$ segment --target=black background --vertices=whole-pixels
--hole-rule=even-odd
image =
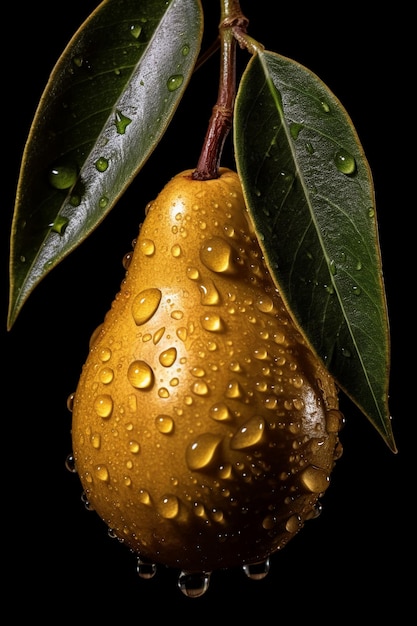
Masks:
[[[415,354],[414,337],[403,322],[408,290],[404,290],[398,268],[407,262],[402,214],[411,208],[398,191],[405,186],[401,131],[411,132],[412,122],[407,115],[407,95],[398,96],[404,42],[402,6],[378,8],[378,15],[322,3],[279,5],[269,0],[242,1],[241,6],[250,21],[249,33],[266,47],[298,61],[320,76],[346,107],[358,132],[373,173],[376,192],[382,255],[391,324],[392,356],[390,403],[399,454],[393,455],[370,424],[344,397],[341,402],[347,423],[341,435],[345,453],[336,465],[320,518],[309,523],[272,562],[270,574],[262,581],[249,581],[241,570],[214,573],[208,593],[198,599],[186,599],[176,587],[177,572],[160,568],[154,579],[145,582],[137,577],[134,556],[121,544],[109,538],[101,520],[82,506],[79,479],[67,471],[63,462],[71,450],[69,414],[65,399],[75,388],[92,330],[100,323],[124,275],[121,261],[137,232],[144,208],[174,173],[195,166],[217,90],[218,56],[194,75],[172,124],[154,154],[113,211],[92,236],[46,278],[27,301],[13,329],[6,333],[9,234],[21,156],[35,109],[52,68],[73,33],[96,6],[94,0],[81,0],[65,5],[47,0],[24,7],[8,7],[3,25],[12,32],[13,45],[3,44],[3,170],[1,226],[2,333],[2,437],[3,544],[8,555],[5,564],[10,609],[14,614],[59,624],[91,619],[102,625],[173,619],[191,623],[204,618],[214,624],[253,619],[260,623],[285,620],[331,623],[347,617],[368,621],[382,617],[403,624],[411,604],[409,562],[413,568],[414,540],[411,421],[413,417],[413,369],[406,369],[405,350]],[[207,22],[204,46],[215,38],[220,2],[203,1]],[[230,143],[225,149],[223,165],[232,165]]]

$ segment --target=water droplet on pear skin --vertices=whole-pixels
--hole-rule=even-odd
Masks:
[[[153,385],[154,380],[154,376],[153,371],[149,364],[142,360],[134,360],[129,366],[127,374],[128,379],[131,385],[135,388],[139,389],[146,390],[150,389]]]
[[[150,288],[142,291],[134,298],[131,309],[133,318],[137,326],[139,326],[147,322],[156,312],[159,306],[161,300],[162,294],[160,290],[156,288]]]

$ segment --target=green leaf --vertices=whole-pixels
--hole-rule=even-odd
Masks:
[[[388,407],[388,387],[390,360],[390,339],[377,226],[374,192],[370,169],[350,118],[338,100],[317,76],[304,67],[291,60],[270,52],[259,52],[250,61],[242,77],[236,100],[234,134],[237,168],[241,177],[247,203],[272,275],[301,331],[341,388],[368,418],[390,448],[396,451]]]
[[[146,161],[158,143],[172,118],[191,76],[200,49],[203,26],[202,8],[199,0],[105,0],[89,17],[72,38],[53,70],[34,117],[24,152],[19,179],[11,235],[9,329],[14,322],[28,296],[45,275],[87,237],[105,217]]]

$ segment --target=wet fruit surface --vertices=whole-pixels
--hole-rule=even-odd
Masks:
[[[219,180],[193,181],[189,170],[173,178],[149,207],[132,254],[126,257],[126,276],[108,314],[92,338],[91,347],[73,400],[73,451],[76,467],[89,503],[119,538],[145,560],[194,572],[257,563],[285,545],[319,509],[319,499],[327,489],[334,464],[341,452],[338,434],[342,422],[335,383],[298,334],[271,279],[248,218],[237,173],[222,168]]]

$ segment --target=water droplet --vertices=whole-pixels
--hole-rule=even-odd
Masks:
[[[187,464],[190,470],[196,471],[204,469],[213,461],[216,452],[222,440],[222,436],[210,433],[205,433],[198,436],[191,444],[187,446],[185,455]]]
[[[269,558],[265,560],[257,562],[258,563],[253,563],[243,566],[243,570],[247,577],[252,580],[261,580],[266,577],[270,570],[270,562]]]
[[[153,336],[153,341],[154,345],[157,345],[162,338],[165,332],[165,327],[162,327],[156,331]]]
[[[109,361],[111,357],[112,353],[110,349],[108,348],[102,348],[99,355],[100,360],[104,363]]]
[[[304,125],[300,123],[295,123],[295,122],[290,124],[290,133],[293,139],[297,139],[300,132],[304,127]]]
[[[109,164],[108,159],[105,158],[105,157],[101,157],[96,161],[95,165],[96,169],[100,172],[105,172],[107,169]]]
[[[73,56],[72,62],[74,65],[74,66],[79,68],[80,67],[83,65],[83,57],[79,55],[74,57]]]
[[[273,301],[269,296],[265,295],[264,295],[260,298],[259,298],[255,304],[256,308],[260,311],[266,313],[270,313],[273,309],[274,305]]]
[[[337,169],[342,173],[346,175],[353,175],[356,171],[356,162],[354,157],[344,149],[340,149],[336,154],[334,159]]]
[[[175,75],[170,76],[167,82],[167,87],[170,92],[172,92],[179,88],[182,84],[184,79],[183,75],[179,74],[175,74]]]
[[[158,391],[158,396],[165,399],[168,398],[169,398],[170,395],[168,389],[164,388],[166,387],[161,387]]]
[[[100,370],[99,375],[99,380],[104,384],[108,384],[112,382],[114,375],[114,373],[112,369],[108,367],[104,367]]]
[[[328,488],[329,484],[329,477],[327,473],[322,469],[312,465],[302,471],[300,475],[300,479],[304,487],[309,491],[313,493],[322,493]]]
[[[177,357],[177,351],[175,347],[173,347],[166,350],[160,354],[159,358],[159,362],[165,367],[169,367],[173,365]]]
[[[59,163],[52,167],[50,171],[48,176],[50,184],[55,188],[60,190],[64,190],[68,189],[73,186],[76,181],[78,173],[77,174],[77,169],[74,165],[70,164]]]
[[[300,517],[297,515],[294,515],[290,516],[286,523],[285,527],[287,532],[292,533],[297,533],[300,529],[302,525],[302,521]]]
[[[188,333],[187,329],[185,327],[181,327],[177,329],[176,333],[180,340],[184,341],[187,339]]]
[[[180,505],[178,498],[174,495],[168,494],[161,498],[159,505],[159,509],[161,516],[167,519],[173,519],[178,516]]]
[[[130,383],[134,387],[138,389],[149,389],[152,387],[154,380],[154,376],[152,368],[145,361],[141,360],[134,360],[130,365],[128,369],[127,376]]]
[[[202,327],[206,330],[212,332],[221,332],[225,330],[225,326],[224,322],[220,316],[216,314],[208,314],[203,316],[201,320]]]
[[[191,374],[196,377],[199,378],[200,378],[204,377],[206,373],[204,369],[200,367],[193,367],[191,370]]]
[[[122,260],[122,264],[125,270],[129,269],[129,267],[132,261],[133,256],[133,252],[126,252]]]
[[[188,44],[184,44],[181,51],[183,56],[187,56],[189,54],[190,50],[190,46]]]
[[[197,280],[200,278],[200,274],[197,268],[193,267],[188,267],[187,270],[187,277],[192,280]]]
[[[73,407],[75,398],[75,391],[68,396],[66,404],[68,410],[71,412],[73,411]]]
[[[360,287],[356,285],[355,284],[352,288],[352,292],[357,296],[361,295],[362,291]]]
[[[155,424],[158,431],[163,434],[171,434],[174,429],[174,421],[171,416],[165,415],[158,415],[155,419]]]
[[[94,401],[94,408],[97,414],[102,418],[107,419],[111,416],[113,408],[113,401],[110,395],[106,394],[102,394],[97,396]]]
[[[66,457],[65,462],[65,466],[68,471],[75,474],[77,472],[75,463],[75,459],[73,455],[71,454],[70,454]]]
[[[99,449],[101,445],[101,435],[98,433],[93,433],[91,436],[91,443],[94,449]]]
[[[326,414],[326,429],[328,433],[337,433],[342,426],[344,421],[343,414],[339,411],[335,409],[331,409]]]
[[[172,256],[173,256],[176,258],[178,258],[181,254],[182,251],[180,245],[176,244],[172,246],[171,251]]]
[[[155,575],[157,571],[157,565],[153,563],[145,561],[139,557],[137,560],[137,564],[136,568],[138,576],[143,579],[152,579]]]
[[[67,226],[69,222],[68,218],[64,216],[58,215],[57,217],[51,225],[51,230],[61,235],[63,235]]]
[[[219,237],[214,237],[207,240],[202,246],[200,250],[200,258],[206,267],[214,272],[221,273],[233,273],[235,270],[233,263],[233,250],[227,241]]]
[[[199,287],[201,294],[201,304],[210,306],[214,305],[218,305],[220,302],[220,295],[217,289],[212,281],[207,281],[203,284],[200,284]]]
[[[209,393],[209,389],[207,384],[203,381],[196,381],[192,386],[192,390],[194,394],[201,396],[207,396]]]
[[[144,489],[139,489],[138,494],[138,501],[142,504],[149,506],[152,503],[150,495],[148,491]]]
[[[326,113],[328,113],[330,112],[330,108],[329,104],[325,101],[322,101],[320,102],[322,110]]]
[[[95,472],[98,479],[104,482],[109,482],[110,477],[109,474],[107,467],[103,465],[100,465],[95,468]]]
[[[222,403],[217,403],[212,406],[209,411],[209,416],[213,419],[220,422],[227,421],[231,420],[232,415],[229,409],[226,404]]]
[[[160,290],[156,288],[150,288],[142,291],[134,298],[131,309],[133,318],[135,322],[138,326],[147,322],[156,312],[159,306],[161,300],[162,294]]]
[[[241,450],[256,445],[260,443],[265,429],[265,423],[263,418],[255,416],[242,425],[232,438],[230,443],[230,447],[235,450]]]
[[[140,452],[140,443],[135,440],[130,440],[128,445],[129,449],[129,451],[133,454],[139,454]]]
[[[102,196],[99,200],[99,208],[103,209],[107,207],[109,201],[108,197],[104,196]]]
[[[130,27],[130,34],[136,39],[138,39],[142,31],[142,26],[138,24],[132,24]]]
[[[308,154],[312,155],[313,153],[314,155],[315,149],[312,143],[310,142],[306,142],[305,146],[308,153]]]
[[[239,399],[243,397],[243,391],[238,381],[234,380],[233,380],[228,383],[225,395],[228,398],[235,399]]]
[[[189,573],[183,570],[178,577],[178,587],[185,596],[191,598],[200,597],[206,593],[209,587],[210,581],[210,572],[193,573]]]
[[[141,250],[145,256],[152,256],[155,252],[155,246],[154,242],[150,239],[146,239],[141,240],[140,245]]]
[[[118,134],[124,134],[128,125],[130,124],[132,120],[126,116],[122,114],[122,112],[118,110],[115,114],[115,121],[116,129]]]

